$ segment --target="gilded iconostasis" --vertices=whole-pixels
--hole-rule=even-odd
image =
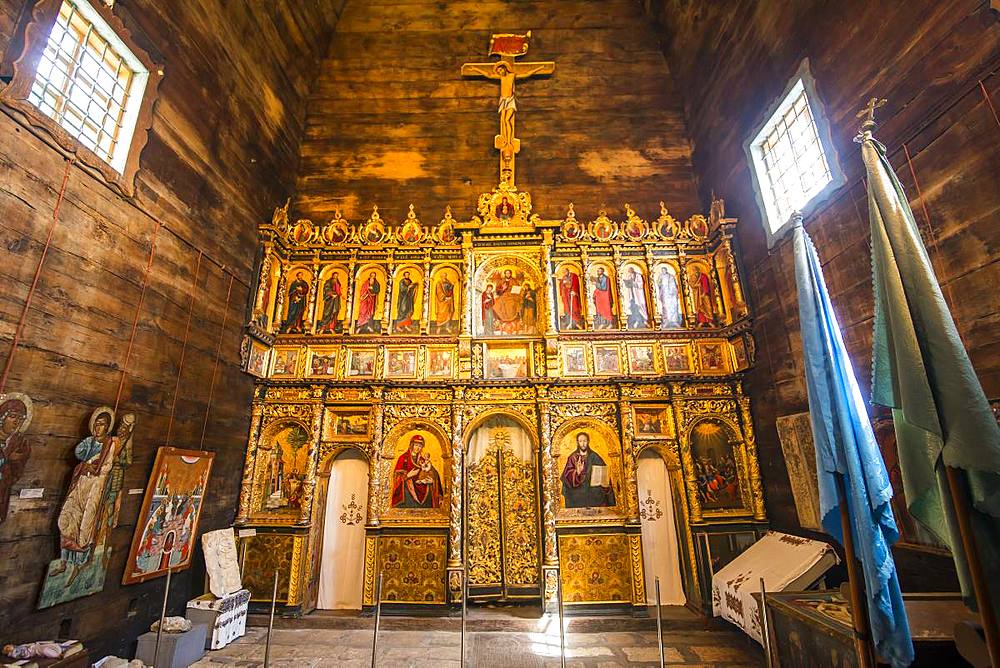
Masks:
[[[446,609],[461,602],[466,577],[469,601],[553,602],[560,593],[568,609],[643,609],[648,600],[644,559],[669,559],[680,574],[686,601],[709,606],[703,587],[732,541],[760,531],[765,519],[752,425],[741,376],[753,363],[754,345],[731,237],[735,223],[716,200],[709,215],[676,221],[664,205],[652,221],[627,206],[622,221],[601,211],[590,221],[579,220],[572,204],[561,219],[547,220],[532,212],[530,195],[505,182],[480,198],[477,216],[460,221],[448,209],[436,225],[424,224],[412,205],[402,222],[385,221],[376,206],[362,222],[337,217],[324,224],[290,219],[287,203],[262,227],[259,277],[243,347],[245,370],[258,378],[238,518],[248,583],[259,602],[269,598],[274,569],[279,571],[279,601],[290,615],[314,609],[324,569],[345,569],[356,576],[336,586],[358,589],[323,597],[369,607],[380,597],[387,611],[411,611],[416,606]],[[642,453],[654,453],[665,484],[638,497],[637,462]],[[654,529],[670,532],[671,554],[654,554],[641,536]],[[343,472],[337,463],[347,455],[367,461],[367,479]],[[669,527],[645,526],[663,518],[662,504],[669,504]],[[339,489],[366,490],[345,500]]]

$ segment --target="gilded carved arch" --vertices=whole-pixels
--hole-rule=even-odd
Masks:
[[[646,451],[653,451],[664,461],[668,471],[672,472],[681,470],[681,465],[679,449],[676,442],[672,441],[632,441],[635,448],[634,456],[637,461]]]
[[[523,415],[508,407],[500,408],[483,407],[487,410],[478,413],[472,420],[468,421],[463,431],[462,440],[464,452],[468,452],[471,437],[479,427],[492,418],[499,417],[509,418],[518,424],[530,436],[533,452],[537,454],[540,444],[536,426]]]
[[[371,468],[373,451],[369,444],[361,443],[350,443],[322,442],[320,445],[318,459],[317,476],[321,478],[325,476],[329,477],[334,460],[348,450],[356,450],[361,453],[368,462]]]

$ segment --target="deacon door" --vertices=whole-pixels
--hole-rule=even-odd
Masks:
[[[519,424],[508,418],[499,417],[488,420],[471,435],[468,453],[466,515],[466,545],[469,599],[475,601],[514,601],[540,598],[539,524],[537,471],[531,437]]]

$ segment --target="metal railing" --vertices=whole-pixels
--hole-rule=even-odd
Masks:
[[[373,632],[371,663],[372,668],[376,668],[378,645],[378,638],[380,626],[381,608],[382,599],[383,573],[379,572],[376,589],[376,597],[375,620]]]
[[[662,611],[660,587],[660,579],[657,575],[655,578],[655,595],[656,611],[657,633],[657,638],[659,653],[660,668],[664,668],[665,662],[665,653],[663,640],[662,623]]]

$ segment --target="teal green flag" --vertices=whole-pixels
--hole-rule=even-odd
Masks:
[[[862,153],[867,173],[875,299],[875,321],[873,351],[873,402],[892,409],[897,439],[898,456],[908,509],[913,517],[942,542],[950,546],[967,604],[973,604],[971,583],[944,471],[945,464],[965,471],[972,500],[972,522],[995,609],[1000,607],[1000,429],[966,352],[940,288],[903,189],[885,155],[885,148],[866,133],[862,141]]]

